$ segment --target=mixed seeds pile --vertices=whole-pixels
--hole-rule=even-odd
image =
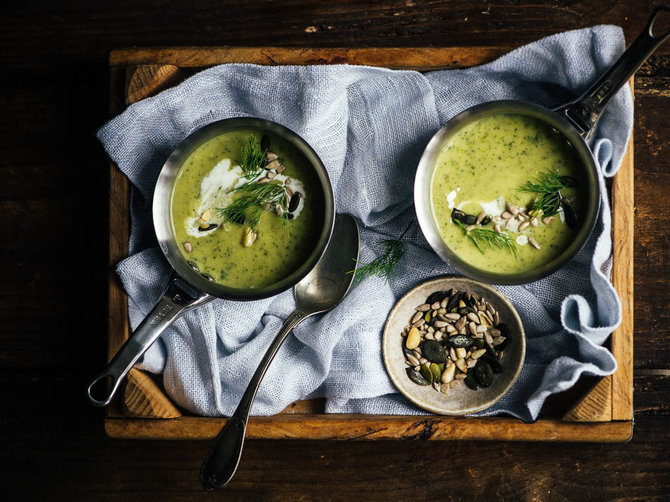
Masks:
[[[415,308],[415,312],[402,332],[402,346],[405,357],[406,371],[411,381],[422,386],[432,385],[435,390],[444,393],[463,380],[470,389],[476,390],[480,387],[489,387],[493,382],[493,375],[502,372],[503,351],[510,341],[511,335],[509,328],[501,322],[499,314],[485,298],[478,298],[468,292],[460,292],[453,289],[447,292],[441,291],[431,294],[426,301]]]

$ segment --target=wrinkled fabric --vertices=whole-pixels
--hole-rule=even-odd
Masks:
[[[267,372],[252,409],[254,415],[276,414],[296,399],[327,397],[327,412],[403,414],[424,413],[399,395],[386,374],[381,353],[381,334],[387,315],[398,298],[428,277],[456,273],[430,249],[419,230],[412,205],[414,172],[424,148],[434,133],[453,116],[470,106],[497,99],[516,99],[556,107],[581,93],[620,56],[625,46],[621,30],[610,25],[553,35],[516,50],[488,64],[474,68],[423,73],[358,66],[261,66],[245,64],[222,65],[201,72],[177,86],[131,106],[100,129],[97,137],[132,185],[130,256],[118,264],[117,272],[128,294],[130,322],[134,329],[158,301],[171,271],[157,246],[151,223],[151,196],[162,165],[176,145],[195,130],[211,122],[231,117],[256,116],[279,122],[300,134],[316,151],[327,167],[334,190],[337,212],[355,215],[361,228],[361,261],[368,262],[380,254],[379,239],[397,237],[410,222],[415,222],[405,237],[406,253],[390,283],[374,276],[357,285],[335,310],[302,323],[287,340]],[[633,110],[630,90],[626,85],[614,98],[597,126],[592,147],[600,166],[602,209],[595,230],[584,248],[565,267],[545,279],[522,286],[498,287],[513,302],[524,322],[528,341],[526,362],[518,382],[502,400],[483,414],[509,414],[527,421],[536,419],[547,396],[570,388],[582,374],[602,376],[614,373],[617,363],[603,344],[621,319],[621,304],[609,280],[611,261],[611,216],[604,178],[615,175],[631,132]],[[146,353],[140,367],[162,375],[165,389],[176,403],[194,413],[214,416],[231,415],[271,340],[295,305],[291,290],[270,299],[245,303],[217,300],[182,315]]]

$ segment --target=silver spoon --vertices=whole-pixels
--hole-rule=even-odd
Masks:
[[[359,252],[359,233],[356,221],[350,215],[338,215],[335,221],[333,233],[325,253],[313,270],[293,288],[297,308],[286,320],[264,355],[235,411],[219,434],[212,449],[204,461],[200,473],[200,478],[205,488],[210,490],[222,487],[230,481],[235,473],[240,461],[250,409],[265,372],[282,344],[292,330],[305,319],[313,315],[331,310],[342,300],[350,288],[354,275],[346,273],[354,267],[353,260],[357,260]]]

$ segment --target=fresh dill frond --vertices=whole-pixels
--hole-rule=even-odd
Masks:
[[[246,179],[251,180],[257,178],[261,172],[266,159],[267,151],[262,148],[259,139],[253,134],[249,136],[242,150],[242,159],[240,162],[240,166]]]
[[[412,225],[411,222],[408,226],[397,239],[386,239],[378,241],[376,244],[384,249],[381,255],[369,263],[362,263],[357,260],[354,260],[359,267],[346,273],[350,274],[355,273],[355,282],[359,283],[369,276],[378,276],[384,278],[387,282],[395,275],[395,268],[404,255],[405,250],[402,239]]]
[[[475,228],[469,231],[466,226],[458,220],[454,220],[465,232],[466,236],[470,239],[480,252],[480,253],[484,254],[484,246],[491,248],[497,248],[504,249],[510,252],[518,259],[517,247],[513,239],[504,233],[499,233],[494,230],[482,228]]]
[[[529,207],[529,216],[534,217],[540,215],[544,217],[549,217],[554,215],[561,210],[562,196],[559,190],[555,192],[546,193],[539,198],[534,200]]]
[[[561,175],[555,172],[544,172],[539,174],[535,181],[525,183],[519,189],[520,191],[534,193],[542,196],[533,201],[529,208],[529,214],[534,217],[540,215],[547,217],[552,216],[561,210],[563,198],[561,192],[564,188],[576,186],[578,182],[576,178],[568,175]]]
[[[538,175],[535,181],[526,182],[518,189],[523,192],[527,192],[539,194],[550,194],[562,190],[568,186],[567,181],[568,177],[560,175],[555,172],[543,172]]]
[[[256,229],[266,208],[279,206],[285,209],[288,195],[283,185],[268,183],[249,182],[233,190],[242,194],[232,201],[229,205],[218,210],[221,216],[227,221],[239,224],[247,224],[251,229]]]

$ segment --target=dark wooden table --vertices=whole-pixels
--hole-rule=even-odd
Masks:
[[[174,7],[163,1],[50,2],[41,0],[4,6],[0,18],[0,236],[0,482],[1,500],[190,500],[204,498],[196,475],[207,446],[200,442],[134,441],[106,439],[102,426],[103,412],[84,401],[84,385],[106,360],[107,161],[93,134],[107,117],[108,89],[107,56],[112,48],[135,45],[436,46],[481,45],[517,46],[553,33],[606,22],[622,26],[629,41],[643,28],[655,1],[484,0],[355,2],[351,1],[188,1]],[[670,129],[670,47],[667,43],[636,76],[635,129],[635,431],[630,443],[602,445],[482,442],[365,442],[249,441],[238,474],[226,490],[207,496],[242,500],[359,499],[660,500],[670,498],[670,196],[667,142]]]

